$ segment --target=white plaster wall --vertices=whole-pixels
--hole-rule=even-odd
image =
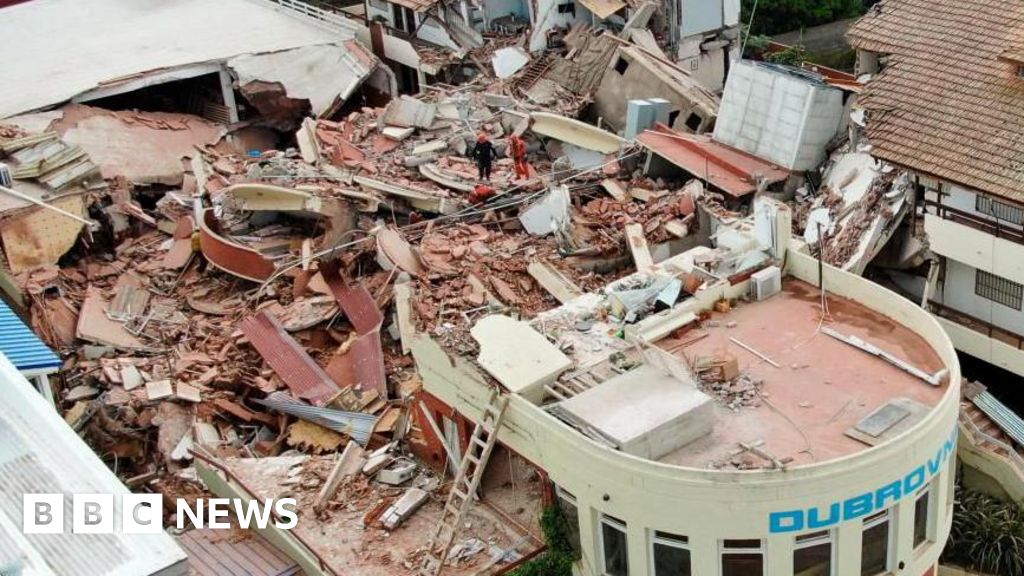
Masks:
[[[393,14],[391,6],[386,0],[367,0],[366,5],[367,15],[367,19],[371,21],[377,19],[383,18],[390,27],[394,28],[395,24],[393,18]]]
[[[505,16],[511,13],[515,14],[518,18],[529,19],[529,11],[525,0],[483,0],[482,2],[487,20],[491,20]]]
[[[931,250],[951,260],[968,263],[973,267],[981,269],[1018,283],[1024,284],[1024,245],[1013,242],[932,214],[925,214],[925,228]]]
[[[651,529],[689,536],[694,574],[713,576],[718,574],[718,541],[725,538],[757,538],[766,540],[767,575],[791,576],[793,533],[770,533],[768,517],[774,511],[820,507],[865,493],[905,475],[940,451],[957,426],[960,370],[951,342],[936,320],[914,304],[862,278],[826,266],[826,281],[835,293],[856,300],[913,330],[932,346],[950,372],[950,386],[938,406],[913,428],[885,444],[836,460],[780,471],[716,471],[673,466],[638,458],[600,446],[567,427],[525,399],[512,395],[499,436],[504,444],[545,470],[554,482],[575,495],[579,508],[584,557],[577,570],[586,575],[598,574],[600,514],[608,514],[627,522],[630,576],[646,576],[652,574],[648,559],[648,539]],[[466,359],[448,357],[434,341],[419,335],[412,349],[427,390],[472,419],[478,416],[486,403],[490,387]],[[932,481],[934,519],[932,535],[935,541],[912,551],[913,499],[902,499],[895,507],[895,560],[906,564],[901,574],[918,575],[934,565],[950,530],[952,503],[949,478],[952,465],[943,466]],[[839,574],[856,573],[860,560],[860,518],[838,524],[834,541]],[[786,270],[797,277],[817,283],[817,260],[789,249]],[[724,282],[705,291],[690,305],[703,308],[724,295],[744,292],[746,282],[729,288]]]
[[[569,0],[536,0],[537,8],[533,28],[530,39],[529,50],[533,52],[544,50],[546,46],[546,32],[556,27],[569,27],[576,22],[591,22],[592,18],[591,12],[579,2],[575,2],[577,16],[573,17],[572,13],[558,13],[558,4],[563,3]]]
[[[733,64],[725,87],[714,133],[715,139],[793,170],[808,170],[816,167],[824,160],[825,146],[838,130],[843,112],[842,93],[838,89],[812,83],[792,75],[780,72],[750,61],[738,61]]]

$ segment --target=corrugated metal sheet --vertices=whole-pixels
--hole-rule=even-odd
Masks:
[[[383,316],[372,296],[364,286],[360,285],[354,286],[348,285],[340,275],[337,260],[321,266],[321,273],[325,282],[328,286],[350,322],[359,334],[367,334],[379,328],[383,320]]]
[[[57,355],[44,344],[20,319],[4,302],[0,299],[0,350],[15,366],[19,371],[40,370],[55,370],[61,366],[61,361]]]
[[[987,415],[1019,446],[1024,446],[1024,421],[1014,412],[999,401],[987,391],[982,391],[972,398],[973,403]]]
[[[285,330],[281,323],[272,315],[264,311],[241,322],[240,327],[245,336],[278,375],[299,398],[305,399],[318,406],[325,405],[340,393],[339,388],[326,373]]]
[[[22,570],[11,572],[43,576],[134,576],[156,574],[163,576],[182,576],[187,573],[186,555],[166,533],[139,535],[121,533],[99,534],[76,534],[72,532],[72,494],[113,494],[115,518],[121,515],[121,497],[129,491],[19,373],[4,355],[0,353],[0,384],[4,391],[4,402],[0,403],[0,515],[6,520],[0,524],[0,567],[22,566]],[[63,493],[64,526],[62,534],[24,534],[22,530],[23,495],[29,493]]]
[[[327,368],[327,372],[333,380],[343,386],[350,386],[360,388],[364,390],[376,390],[383,399],[388,397],[386,378],[386,371],[384,362],[381,338],[379,329],[356,339],[346,354],[334,356]]]
[[[279,392],[274,392],[265,399],[254,401],[277,411],[303,419],[346,435],[361,445],[366,445],[377,421],[377,417],[372,415],[359,412],[348,412],[325,408],[310,406],[297,401],[286,394]]]

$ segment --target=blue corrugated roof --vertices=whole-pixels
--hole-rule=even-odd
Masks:
[[[62,363],[59,357],[38,338],[4,302],[0,299],[0,350],[19,371],[37,370],[59,368]]]

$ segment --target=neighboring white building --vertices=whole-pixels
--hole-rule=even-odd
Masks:
[[[927,278],[918,280],[916,290],[924,305],[936,314],[959,350],[1024,377],[1024,149],[1024,14],[1024,5],[1016,1],[944,0],[926,5],[904,0],[889,0],[870,11],[850,29],[849,36],[858,51],[858,73],[873,75],[857,102],[867,113],[865,135],[875,157],[908,170],[917,189],[916,222],[922,221],[934,262]]]
[[[538,467],[555,486],[582,555],[575,572],[583,576],[759,576],[879,574],[933,575],[951,527],[960,375],[955,350],[936,320],[915,304],[857,276],[824,266],[829,315],[822,319],[817,263],[789,234],[789,209],[772,201],[759,200],[750,219],[716,229],[717,249],[697,247],[565,304],[528,323],[499,316],[484,317],[471,330],[481,350],[477,358],[463,358],[446,350],[428,334],[416,335],[412,348],[426,392],[473,421],[486,409],[494,386],[510,396],[497,440]],[[861,339],[937,378],[934,385],[826,333],[830,330]],[[655,314],[636,303],[672,292],[673,282],[681,282],[696,293]],[[726,383],[718,385],[697,374],[719,370]],[[769,262],[784,262],[781,284],[770,266]],[[723,313],[720,300],[739,298],[732,309]],[[639,321],[624,324],[613,318],[633,313]]]
[[[59,576],[77,574],[101,576],[183,576],[189,572],[186,555],[170,535],[162,531],[151,534],[127,534],[120,531],[122,507],[119,499],[130,492],[69,426],[46,400],[42,398],[4,355],[0,352],[0,386],[4,399],[0,406],[0,573],[29,576]],[[77,534],[72,531],[72,498],[74,494],[109,494],[113,496],[115,517],[113,533]],[[40,494],[64,494],[62,534],[26,534],[23,528],[23,495]]]

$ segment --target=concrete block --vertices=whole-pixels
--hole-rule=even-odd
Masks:
[[[621,451],[644,458],[656,460],[710,433],[714,423],[714,401],[698,389],[694,381],[681,379],[682,371],[673,371],[675,375],[662,368],[646,364],[605,382],[561,403],[563,409],[597,429],[618,443]]]
[[[395,486],[400,485],[410,480],[415,476],[417,468],[417,464],[410,460],[404,459],[400,459],[378,473],[377,480],[382,483]]]
[[[471,334],[481,347],[478,361],[485,370],[512,392],[516,393],[537,404],[544,399],[544,386],[553,382],[561,373],[572,367],[572,361],[553,344],[526,323],[501,315],[490,315],[478,321],[471,330]]]
[[[650,98],[646,100],[651,104],[654,118],[654,121],[667,125],[669,124],[669,118],[671,110],[671,102],[663,98]]]
[[[632,140],[641,132],[652,127],[655,117],[655,107],[647,100],[636,99],[627,101],[626,121],[624,131],[624,137],[628,140]]]
[[[381,520],[386,530],[392,530],[396,528],[416,511],[421,506],[425,503],[429,496],[427,492],[421,489],[415,488],[411,488],[404,493],[402,497],[389,507],[381,516]]]

